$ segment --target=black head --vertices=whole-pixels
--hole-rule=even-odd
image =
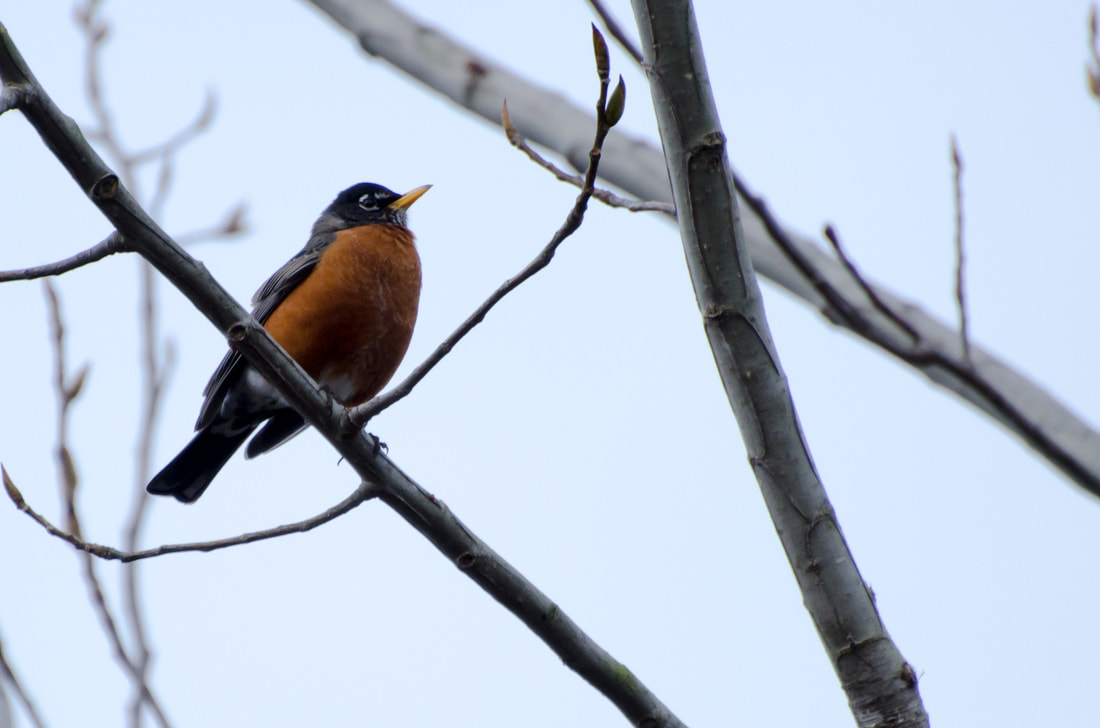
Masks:
[[[430,185],[419,187],[404,195],[400,195],[380,185],[371,183],[360,183],[341,192],[320,217],[314,228],[314,232],[334,232],[338,230],[374,223],[388,223],[406,226],[407,209],[429,189]]]

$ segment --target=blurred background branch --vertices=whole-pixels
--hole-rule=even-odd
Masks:
[[[52,283],[46,279],[44,286],[50,318],[51,341],[54,354],[54,387],[57,399],[57,440],[55,449],[62,501],[66,516],[66,530],[78,538],[82,538],[82,530],[77,501],[78,473],[69,439],[69,420],[71,411],[87,381],[89,365],[85,364],[73,375],[67,374],[66,351],[66,335],[59,299]],[[106,598],[99,576],[95,558],[89,553],[81,553],[80,557],[90,600],[111,646],[116,660],[133,681],[136,707],[139,712],[143,703],[148,706],[158,724],[164,728],[172,727],[147,683],[147,670],[132,656],[124,643],[118,628],[118,621]]]
[[[1100,26],[1100,21],[1097,3],[1090,6],[1088,21],[1088,38],[1089,60],[1086,64],[1086,71],[1089,93],[1100,103]]]
[[[34,728],[45,728],[45,724],[39,712],[35,702],[24,689],[21,682],[4,653],[2,636],[0,638],[0,728],[14,728],[14,712],[8,697],[9,690],[19,703]]]
[[[123,184],[138,200],[144,200],[146,208],[154,219],[160,219],[172,183],[175,157],[185,147],[209,129],[216,112],[216,96],[209,90],[196,117],[161,142],[139,151],[129,151],[120,135],[105,94],[106,82],[102,72],[103,48],[111,33],[111,26],[101,15],[102,0],[88,0],[74,9],[74,17],[85,38],[85,89],[95,122],[84,129],[86,135],[103,149]],[[124,549],[136,551],[140,544],[150,498],[144,487],[150,478],[153,447],[159,432],[161,402],[175,362],[174,346],[159,332],[157,282],[154,270],[147,261],[139,260],[139,316],[142,404],[137,426],[132,504],[124,531]],[[142,724],[141,706],[152,659],[142,608],[137,563],[123,566],[125,604],[134,668],[141,679],[130,705],[130,726],[137,728]],[[191,242],[230,237],[245,233],[243,205],[238,204],[223,222],[192,234]],[[147,196],[142,195],[138,171],[147,164],[156,164],[157,170],[153,191]]]

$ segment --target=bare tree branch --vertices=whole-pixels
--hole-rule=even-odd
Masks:
[[[612,126],[601,113],[597,125],[596,137],[590,155],[590,164],[581,184],[581,191],[565,221],[538,255],[517,274],[503,283],[471,314],[419,365],[397,386],[366,403],[349,411],[349,421],[353,427],[360,428],[374,416],[406,396],[453,348],[456,344],[478,325],[499,301],[549,264],[560,245],[580,227],[590,197],[595,197],[594,182],[604,141]],[[602,77],[598,108],[603,109],[606,99],[608,80]],[[503,114],[507,113],[505,106]]]
[[[36,728],[45,728],[45,724],[34,702],[28,695],[3,651],[3,640],[0,638],[0,678],[7,682],[16,698],[22,706],[32,724]],[[0,685],[0,693],[4,686]]]
[[[908,322],[881,299],[874,287],[863,275],[846,253],[839,238],[832,225],[826,224],[824,234],[842,264],[877,310],[884,314],[910,337],[911,343],[916,344],[920,339],[920,334]],[[835,298],[835,307],[851,320],[860,321],[864,320],[859,308],[850,306],[845,298],[837,293],[826,279],[817,276],[813,282],[822,290],[829,290],[829,296]],[[762,200],[751,195],[735,172],[733,180],[738,193],[749,206],[770,221],[774,221]],[[776,239],[782,247],[788,242],[786,237],[777,226]],[[806,264],[808,278],[817,271],[811,265]],[[797,256],[796,246],[790,246]]]
[[[18,108],[23,101],[24,89],[19,86],[13,85],[11,86],[4,86],[0,91],[0,115],[10,110]]]
[[[2,473],[7,494],[17,508],[41,526],[48,534],[69,544],[77,550],[104,560],[129,563],[172,554],[191,552],[209,552],[299,533],[306,533],[343,515],[376,495],[375,489],[370,484],[364,483],[341,502],[312,517],[296,522],[262,530],[210,541],[163,545],[158,547],[140,550],[125,550],[86,541],[80,537],[57,527],[28,504],[6,470]]]
[[[424,24],[386,0],[309,0],[349,32],[369,55],[382,59],[491,123],[497,123],[502,101],[507,98],[512,120],[528,139],[565,157],[575,167],[582,167],[587,134],[593,123],[592,116],[563,96],[522,77],[454,39],[439,29]],[[1074,483],[1096,495],[1100,495],[1100,433],[1048,392],[988,350],[971,343],[971,359],[992,392],[957,373],[965,368],[956,327],[938,320],[917,305],[875,283],[878,298],[919,333],[924,348],[938,351],[941,359],[957,364],[949,369],[919,360],[905,359],[927,378],[966,400],[1017,435]],[[813,239],[777,226],[824,282],[867,320],[868,328],[853,329],[834,303],[773,241],[763,220],[747,211],[742,221],[756,271],[821,311],[830,321],[893,353],[881,343],[907,340],[908,334],[867,300],[862,288],[834,258]],[[601,178],[640,199],[671,201],[663,157],[651,141],[619,131],[606,141]],[[1010,410],[1022,415],[1024,421],[1043,425],[1019,428]]]
[[[139,324],[143,363],[141,376],[143,401],[137,436],[135,479],[136,483],[130,512],[125,529],[125,542],[128,549],[136,548],[147,509],[148,497],[144,485],[148,477],[152,447],[157,429],[157,414],[162,391],[156,320],[156,299],[155,282],[151,267],[144,260],[139,270],[140,284]],[[97,124],[95,136],[112,158],[125,185],[137,194],[137,158],[125,151],[104,98],[100,63],[103,45],[110,31],[109,25],[97,16],[102,0],[88,0],[82,5],[77,5],[73,12],[85,38],[85,80],[86,94]],[[130,633],[133,644],[133,657],[126,655],[129,667],[139,676],[129,710],[131,728],[140,728],[142,721],[141,708],[152,657],[145,631],[138,590],[137,566],[124,567],[123,587]],[[169,180],[169,156],[174,150],[174,146],[162,150],[162,172],[159,178],[158,192],[166,190]]]
[[[137,194],[137,169],[153,161],[159,164],[159,173],[146,205],[154,217],[159,217],[173,178],[175,154],[210,127],[216,111],[216,96],[209,90],[196,117],[162,142],[136,152],[128,151],[116,131],[116,126],[104,95],[104,82],[100,71],[102,50],[110,31],[109,24],[98,16],[102,0],[88,0],[74,10],[77,22],[85,37],[86,53],[85,83],[87,96],[97,125],[94,134],[112,159],[124,185]],[[152,451],[158,429],[161,400],[172,369],[171,348],[162,344],[157,324],[158,312],[155,275],[151,266],[144,262],[139,271],[140,290],[139,323],[142,358],[141,380],[142,400],[137,436],[134,496],[124,529],[124,545],[130,551],[137,549],[148,509],[149,496],[144,487],[150,476]],[[124,591],[127,620],[133,645],[134,665],[146,683],[152,660],[141,606],[136,565],[124,569]],[[222,223],[192,234],[207,237],[229,236],[241,231],[242,210],[240,205]],[[130,726],[141,728],[143,694],[136,690],[130,705]]]
[[[213,90],[209,89],[197,117],[164,141],[145,149],[130,153],[128,157],[134,165],[165,158],[173,155],[208,129],[213,121],[217,108],[217,97]]]
[[[820,295],[829,302],[845,320],[845,326],[858,331],[898,358],[922,369],[939,369],[967,385],[975,393],[987,401],[987,409],[995,411],[1007,427],[1022,434],[1050,459],[1068,471],[1072,466],[1068,455],[1060,451],[1062,441],[1041,422],[1032,419],[1033,413],[1018,409],[1016,401],[1007,398],[994,382],[990,363],[979,358],[980,349],[974,346],[971,363],[947,354],[939,346],[929,345],[921,329],[911,328],[909,334],[917,333],[916,339],[882,338],[882,331],[865,308],[852,305],[848,302],[848,297],[834,287],[832,281],[815,274],[818,270],[805,255],[805,250],[792,239],[762,200],[751,193],[735,174],[734,182],[743,201],[759,215],[779,246],[790,258],[793,264],[806,271],[807,278],[813,282]],[[843,264],[860,287],[868,291],[874,290],[851,261],[845,256],[833,229],[827,226],[826,234],[843,260]],[[902,319],[901,313],[893,308],[896,304],[881,295],[870,297],[873,305],[873,316]]]
[[[1100,35],[1098,15],[1098,6],[1094,4],[1090,7],[1088,23],[1088,41],[1090,60],[1086,65],[1087,82],[1090,94],[1100,103]]]
[[[577,673],[607,697],[636,725],[658,727],[683,725],[629,670],[586,635],[560,608],[457,519],[441,500],[426,492],[392,463],[358,428],[350,428],[347,410],[332,401],[238,303],[192,258],[153,221],[41,88],[5,30],[0,24],[0,76],[6,84],[20,84],[30,88],[34,103],[21,106],[24,114],[84,192],[129,242],[186,296],[220,330],[253,367],[343,455],[347,463],[377,490],[377,495],[496,600],[519,618]],[[21,510],[30,510],[5,472],[5,488]],[[591,195],[590,189],[581,192],[585,199]]]
[[[140,267],[141,293],[139,308],[139,321],[142,358],[142,385],[143,400],[137,438],[133,497],[124,532],[124,543],[127,549],[135,549],[139,544],[150,497],[144,486],[150,475],[153,446],[158,429],[159,413],[165,383],[170,375],[171,366],[166,353],[163,358],[159,349],[159,337],[157,329],[157,305],[154,272],[151,266],[145,263]],[[140,598],[137,566],[131,565],[124,568],[124,594],[136,668],[143,682],[147,682],[152,660]],[[135,691],[130,706],[131,727],[141,728],[142,694]]]
[[[838,519],[815,469],[767,323],[759,288],[746,247],[723,134],[710,85],[691,0],[633,0],[632,4],[645,54],[645,64],[677,209],[685,255],[707,336],[756,479],[810,614],[859,725],[926,727],[928,720],[910,668],[887,633],[870,592],[865,585],[841,531]]]
[[[184,247],[201,242],[221,240],[248,233],[248,224],[246,219],[247,207],[244,202],[240,202],[225,214],[222,220],[214,225],[178,234],[175,238],[178,243]]]
[[[100,260],[111,255],[129,250],[120,235],[116,231],[108,235],[104,240],[88,249],[63,260],[29,268],[0,272],[0,283],[13,281],[28,280],[59,275]]]
[[[551,173],[559,180],[580,188],[584,187],[584,178],[580,175],[568,173],[543,157],[531,147],[511,122],[505,101],[502,107],[501,123],[509,142],[518,149],[523,152],[534,162]],[[607,190],[597,188],[593,190],[592,196],[611,207],[623,208],[632,212],[649,211],[662,212],[669,215],[674,215],[675,209],[671,202],[632,200],[615,195]]]
[[[44,286],[48,305],[55,362],[54,373],[54,384],[58,402],[56,455],[62,491],[62,499],[66,512],[66,530],[79,540],[82,533],[76,500],[78,476],[68,443],[68,423],[70,411],[81,391],[89,369],[84,365],[72,379],[66,374],[65,331],[57,295],[48,279]],[[145,673],[130,655],[122,641],[117,622],[106,600],[92,555],[85,552],[81,559],[84,577],[92,604],[111,645],[117,662],[124,668],[134,683],[135,689],[149,707],[157,722],[164,728],[170,728],[170,724],[147,683]]]
[[[971,363],[968,317],[965,292],[965,262],[962,190],[961,182],[963,167],[961,155],[954,133],[951,138],[951,156],[953,172],[953,192],[955,211],[955,245],[956,259],[955,282],[955,295],[959,313],[959,333],[962,350],[963,362],[970,367]]]

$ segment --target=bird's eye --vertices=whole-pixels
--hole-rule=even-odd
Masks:
[[[362,209],[370,211],[371,210],[377,210],[379,206],[378,201],[373,194],[368,193],[359,198],[359,205]]]

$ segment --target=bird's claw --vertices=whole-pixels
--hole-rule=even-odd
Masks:
[[[373,446],[372,455],[376,456],[383,452],[388,454],[388,445],[375,435],[371,433],[366,433],[369,439],[373,440]]]

